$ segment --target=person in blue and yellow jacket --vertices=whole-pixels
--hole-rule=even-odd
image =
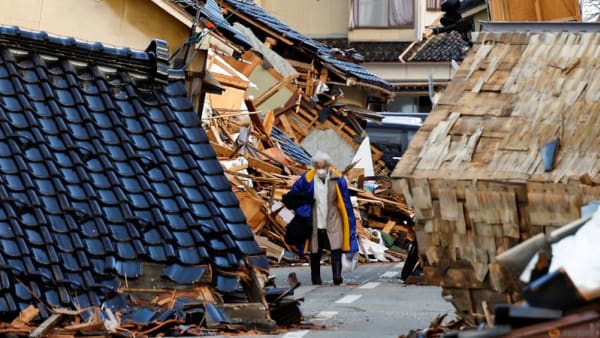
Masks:
[[[312,235],[308,241],[308,248],[310,252],[311,280],[314,285],[322,284],[320,273],[320,262],[323,249],[329,249],[331,254],[333,281],[336,286],[344,282],[341,275],[342,265],[342,252],[358,252],[358,242],[356,232],[356,222],[348,189],[347,183],[341,172],[331,165],[331,159],[326,153],[318,152],[312,158],[313,168],[302,174],[292,187],[291,191],[311,194],[315,197],[313,205],[306,204],[296,209],[296,214],[303,217],[312,217]]]

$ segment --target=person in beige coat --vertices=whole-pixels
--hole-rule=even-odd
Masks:
[[[348,189],[347,183],[341,172],[331,165],[331,158],[326,154],[318,151],[312,159],[313,168],[304,173],[294,184],[290,191],[308,193],[314,196],[314,205],[307,205],[297,209],[295,214],[312,218],[312,235],[307,242],[310,253],[311,277],[313,285],[322,284],[320,273],[320,262],[323,250],[328,248],[331,252],[333,279],[334,284],[338,285],[344,282],[341,275],[342,265],[342,252],[358,252],[358,243],[356,233],[356,223]]]

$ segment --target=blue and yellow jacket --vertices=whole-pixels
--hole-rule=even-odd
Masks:
[[[356,221],[354,213],[346,180],[343,177],[341,172],[332,167],[330,170],[337,176],[336,180],[338,208],[342,217],[342,222],[343,238],[342,251],[347,252],[356,252],[359,250],[358,245],[358,239],[356,233]],[[314,178],[317,171],[313,168],[302,174],[300,178],[292,185],[291,191],[308,193],[314,196]],[[303,205],[295,210],[297,215],[304,217],[312,217],[312,205]]]

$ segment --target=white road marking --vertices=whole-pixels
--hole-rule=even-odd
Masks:
[[[405,262],[400,262],[398,263],[393,267],[401,269],[404,267]]]
[[[369,282],[359,287],[359,289],[373,289],[381,284],[382,283],[376,282]]]
[[[289,332],[283,335],[282,338],[301,338],[303,337],[311,331],[307,330],[301,330],[299,331],[295,331]]]
[[[339,313],[336,311],[321,311],[320,314],[319,312],[315,318],[315,319],[320,320],[325,320],[330,319],[337,315]]]
[[[386,278],[392,278],[396,276],[401,272],[398,271],[388,271],[384,273],[379,277]]]
[[[362,297],[362,295],[346,295],[335,302],[335,303],[342,304],[348,304],[352,303]]]

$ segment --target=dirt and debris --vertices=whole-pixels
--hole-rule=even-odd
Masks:
[[[430,324],[429,327],[423,329],[413,330],[406,334],[400,335],[399,338],[435,338],[444,336],[445,333],[467,328],[468,326],[465,325],[464,321],[460,320],[446,320],[448,314],[438,315]]]
[[[306,82],[325,83],[330,81],[327,69],[318,72],[314,66],[283,58],[277,61],[299,70],[296,75],[308,72],[310,77],[304,81],[290,81],[289,77],[279,73],[275,67],[270,67],[260,55],[253,51],[246,51],[238,61],[212,53],[208,55],[208,69],[229,69],[226,75],[235,78],[235,87],[223,81],[224,91],[219,95],[207,95],[203,117],[204,127],[221,163],[260,246],[264,248],[272,264],[290,264],[304,262],[304,257],[292,246],[285,242],[286,225],[293,219],[293,212],[285,207],[281,200],[301,174],[310,166],[310,154],[303,145],[312,131],[328,131],[352,149],[349,163],[344,167],[340,168],[348,179],[357,217],[361,248],[361,262],[400,261],[405,257],[408,244],[415,239],[413,228],[414,214],[401,195],[393,192],[387,169],[381,159],[382,153],[370,145],[361,126],[363,121],[369,117],[365,113],[355,114],[347,110],[347,105],[339,101],[344,93],[338,88],[320,89],[317,95],[310,95],[306,91],[318,91]],[[272,97],[281,101],[282,106],[272,109],[263,102]],[[223,109],[223,102],[240,109]],[[262,80],[275,85],[263,85]],[[237,88],[247,88],[245,93]]]
[[[208,287],[198,287],[194,290],[158,289],[123,289],[120,294],[106,301],[102,307],[92,306],[74,310],[63,308],[47,308],[51,315],[41,322],[37,320],[40,310],[33,305],[27,306],[12,322],[0,324],[0,332],[3,336],[65,338],[86,336],[101,337],[187,336],[238,335],[272,334],[279,332],[287,327],[301,324],[302,316],[299,306],[300,302],[292,297],[294,288],[285,288],[267,287],[266,292],[267,304],[230,302],[226,304]],[[269,311],[272,319],[265,319],[265,311]]]
[[[441,321],[439,317],[427,329],[410,332],[406,337],[535,337],[564,337],[600,337],[600,265],[597,260],[596,239],[600,231],[600,217],[599,202],[593,202],[581,208],[583,217],[547,234],[533,237],[508,250],[497,256],[493,264],[496,272],[505,283],[506,288],[517,293],[520,301],[512,303],[499,303],[491,307],[483,300],[481,306],[484,312],[473,314],[477,319],[477,327],[473,329],[473,324],[463,320],[459,326],[456,321],[448,325],[440,325]]]
[[[307,165],[292,157],[297,156],[294,152],[302,154],[309,158],[307,153],[289,137],[285,139],[285,149],[282,145],[282,137],[287,135],[279,129],[275,138],[272,133],[274,127],[267,121],[256,118],[247,120],[245,115],[238,116],[224,115],[213,111],[210,119],[205,120],[205,127],[216,147],[221,162],[228,178],[234,186],[234,191],[260,246],[265,248],[270,261],[276,264],[295,263],[303,261],[296,249],[285,242],[286,225],[293,219],[293,212],[285,207],[281,200],[302,172],[308,169]],[[391,192],[391,182],[385,176],[364,178],[364,169],[353,168],[352,164],[343,170],[349,182],[358,221],[357,232],[360,237],[362,258],[360,262],[379,261],[399,261],[404,257],[408,243],[414,240],[414,233],[412,227],[413,213],[406,205],[402,196]],[[367,179],[370,183],[368,189],[364,183]]]

